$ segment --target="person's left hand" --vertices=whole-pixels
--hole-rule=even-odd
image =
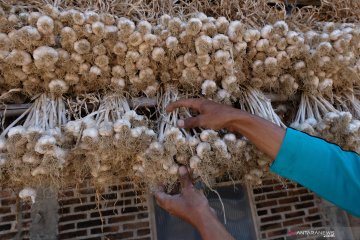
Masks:
[[[179,178],[181,186],[181,193],[176,195],[170,195],[165,193],[163,188],[159,187],[155,192],[155,197],[158,205],[167,211],[171,214],[178,217],[194,226],[194,227],[198,227],[204,219],[203,218],[204,216],[209,217],[213,217],[217,218],[215,212],[209,205],[208,201],[203,192],[195,188],[191,180],[189,173],[185,167],[181,166],[179,169]]]

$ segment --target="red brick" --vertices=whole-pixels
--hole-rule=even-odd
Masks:
[[[297,218],[299,219],[294,219],[286,221],[283,222],[283,226],[289,226],[297,224],[299,224],[303,223],[303,219],[301,218]]]
[[[268,212],[268,210],[264,209],[266,210],[261,210],[257,211],[257,215],[259,216],[266,215]]]
[[[298,197],[293,197],[289,198],[281,199],[279,201],[280,204],[292,203],[297,202],[299,201]]]
[[[146,199],[136,198],[132,201],[134,201],[134,204],[139,204],[147,202],[146,201]]]
[[[95,228],[91,229],[91,234],[109,233],[113,232],[115,233],[119,230],[119,226],[110,226],[101,228]]]
[[[108,239],[113,240],[123,239],[133,237],[133,232],[122,232],[120,233],[119,233],[107,235],[106,236]]]
[[[117,193],[109,193],[105,194],[102,194],[101,197],[102,200],[110,200],[117,199],[118,197]]]
[[[255,194],[259,194],[273,191],[273,187],[261,187],[263,188],[259,188],[253,189],[253,193]]]
[[[87,231],[85,230],[81,230],[79,231],[64,233],[59,234],[59,239],[76,239],[78,237],[85,236],[87,235]]]
[[[6,224],[4,225],[0,225],[0,231],[4,231],[12,229],[11,228],[11,224]]]
[[[8,199],[2,199],[1,201],[1,205],[4,206],[16,204],[16,198],[10,198]]]
[[[306,215],[305,214],[305,212],[303,211],[299,211],[297,212],[293,212],[285,214],[285,218],[292,218],[302,216]]]
[[[309,216],[305,217],[305,221],[309,222],[312,221],[316,221],[321,219],[320,215],[316,215],[314,216]]]
[[[261,195],[259,196],[255,196],[255,198],[254,198],[256,202],[266,200],[266,195]]]
[[[9,207],[0,207],[0,214],[4,214],[11,213],[11,208]]]
[[[68,223],[70,224],[59,225],[59,232],[64,231],[70,230],[71,229],[75,229],[75,224],[73,223]]]
[[[142,211],[146,211],[147,209],[147,207],[143,206],[139,207],[129,207],[123,208],[121,209],[121,213],[133,213]]]
[[[16,219],[16,215],[6,215],[8,216],[3,216],[2,218],[2,222],[13,221],[17,220]]]
[[[307,189],[303,188],[301,189],[288,191],[289,196],[293,195],[297,195],[309,193],[309,191]]]
[[[78,206],[74,208],[74,212],[80,212],[92,210],[97,209],[97,205],[95,204],[90,204],[86,205]]]
[[[308,213],[311,214],[318,213],[319,211],[320,210],[316,207],[314,208],[308,209]]]
[[[150,234],[150,229],[141,229],[137,231],[137,235],[140,236],[142,236]]]
[[[135,219],[135,216],[133,215],[127,215],[129,216],[125,216],[113,217],[109,219],[108,218],[108,222],[109,224],[113,223],[124,222],[130,221]]]
[[[300,196],[300,200],[302,201],[313,200],[314,199],[314,195],[306,195],[304,196]]]
[[[0,197],[1,199],[6,198],[12,197],[13,196],[13,192],[5,190],[1,191],[0,189]]]
[[[288,230],[286,229],[282,229],[280,230],[272,231],[267,233],[267,234],[269,238],[272,237],[276,236],[283,235],[287,234]]]
[[[73,198],[69,199],[64,199],[59,201],[59,205],[62,206],[77,204],[81,204],[81,203],[86,201],[86,198]]]
[[[118,213],[117,209],[113,209],[111,210],[101,211],[101,215],[102,217],[106,216],[117,215]],[[97,212],[95,212],[91,213],[91,218],[100,217],[100,214],[98,210]]]
[[[115,203],[110,202],[109,205],[122,206],[133,204],[132,203],[130,199],[126,199],[128,200],[122,200],[114,202]]]
[[[74,220],[86,219],[87,215],[86,217],[86,214],[75,214],[71,215],[65,216],[60,217],[59,222],[76,221]]]
[[[289,206],[280,206],[282,207],[272,208],[271,211],[272,213],[276,213],[281,212],[290,211],[291,209],[291,207]]]
[[[274,216],[270,216],[261,218],[260,222],[263,223],[269,222],[272,221],[281,220],[282,216],[281,218],[281,215],[272,215]]]
[[[314,206],[314,203],[313,202],[309,202],[307,203],[303,203],[295,205],[295,207],[296,209],[309,208]]]
[[[148,213],[144,212],[145,213],[141,213],[137,214],[137,219],[143,219],[148,218]]]
[[[267,224],[260,226],[260,230],[263,231],[267,230],[274,229],[282,227],[281,224],[282,223],[269,223],[271,224]]]
[[[273,201],[269,201],[256,204],[257,209],[258,208],[262,208],[272,206],[277,204],[277,201],[275,200],[271,200]]]
[[[279,198],[287,196],[287,192],[276,192],[278,193],[273,193],[267,194],[267,197],[268,199]]]
[[[0,234],[0,239],[5,240],[10,239],[8,240],[12,239],[15,239],[15,234],[16,236],[17,232],[9,232],[11,233],[4,234]]]
[[[150,226],[149,225],[149,223],[147,222],[134,222],[136,223],[132,223],[124,224],[123,226],[124,230],[129,230],[142,228]]]
[[[89,221],[79,222],[77,224],[77,228],[88,228],[94,226],[101,226],[103,224],[101,220],[87,220]]]

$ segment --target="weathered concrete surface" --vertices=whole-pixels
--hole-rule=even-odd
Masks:
[[[30,239],[35,240],[56,240],[58,232],[58,212],[59,206],[57,198],[57,193],[56,193],[49,189],[38,189],[36,198],[36,202],[32,205],[31,212],[31,218],[32,220],[30,230]]]

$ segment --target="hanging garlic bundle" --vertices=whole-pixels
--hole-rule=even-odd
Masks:
[[[344,112],[336,111],[334,112],[327,112],[321,120],[317,122],[314,120],[307,119],[305,122],[309,126],[302,131],[306,132],[311,134],[320,136],[325,139],[339,145],[343,148],[347,150],[352,150],[358,153],[360,152],[360,121],[354,118],[350,112]]]
[[[68,90],[68,86],[61,80],[54,80],[49,83],[50,94],[41,94],[29,109],[2,132],[0,139],[2,139],[2,151],[6,151],[2,155],[6,161],[7,166],[10,172],[8,177],[11,185],[17,182],[21,182],[24,177],[29,177],[28,184],[33,184],[37,181],[41,181],[41,178],[59,178],[61,170],[67,165],[68,149],[62,147],[67,145],[61,127],[67,122],[65,105],[62,98],[62,94]],[[13,126],[22,119],[27,114],[24,124]]]
[[[133,153],[137,151],[143,152],[150,143],[155,137],[155,132],[147,127],[147,121],[145,117],[137,114],[134,110],[131,110],[126,98],[118,94],[106,95],[101,101],[99,108],[95,111],[81,119],[68,122],[66,126],[68,132],[72,134],[80,140],[79,148],[83,150],[92,175],[97,183],[103,184],[110,181],[112,176],[127,172],[132,169]]]
[[[190,141],[196,141],[196,138],[191,136],[183,129],[176,128],[179,117],[179,110],[168,114],[165,109],[168,104],[179,99],[177,91],[174,87],[167,86],[165,93],[159,97],[159,103],[161,106],[159,126],[157,140],[152,142],[145,152],[138,155],[137,159],[138,163],[134,165],[133,170],[151,184],[154,184],[161,179],[170,184],[176,182],[179,164],[188,165],[189,157],[190,159],[192,149],[190,145],[189,146]]]

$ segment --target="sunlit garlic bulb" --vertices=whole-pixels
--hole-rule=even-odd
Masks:
[[[196,36],[201,30],[202,24],[201,20],[197,18],[190,18],[188,22],[187,21],[186,30],[187,34],[188,34],[192,36]]]
[[[7,57],[8,62],[14,64],[18,66],[22,66],[30,64],[32,62],[31,55],[25,51],[21,50],[19,50],[15,49],[14,51],[13,49]]]
[[[240,21],[233,21],[231,22],[230,22],[227,33],[231,41],[236,42],[242,41],[242,37],[244,32],[245,31],[244,26]]]
[[[144,20],[140,21],[137,25],[137,30],[143,35],[150,34],[152,29],[152,25],[147,21]]]
[[[36,25],[40,33],[45,34],[43,35],[51,34],[53,34],[52,33],[54,29],[54,23],[53,19],[48,16],[44,16],[46,15],[39,17],[37,21]]]
[[[49,86],[50,92],[55,94],[60,95],[66,93],[68,91],[69,87],[66,82],[62,81],[63,80],[55,79],[57,80],[52,80],[49,84]]]
[[[98,14],[96,12],[92,11],[85,11],[84,14],[86,23],[91,24],[100,20],[100,18]]]
[[[51,69],[53,68],[55,63],[58,61],[59,57],[59,56],[58,52],[54,49],[50,47],[45,46],[41,46],[34,50],[33,55],[35,66],[40,69]]]
[[[89,41],[85,39],[83,39],[76,41],[74,44],[74,49],[77,53],[81,54],[85,54],[90,52],[91,50],[91,45]]]

